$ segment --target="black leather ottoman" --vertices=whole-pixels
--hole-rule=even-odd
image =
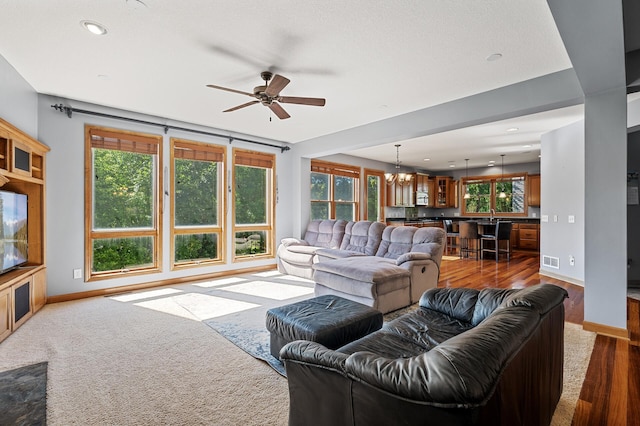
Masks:
[[[280,350],[287,343],[297,340],[307,340],[319,343],[330,349],[336,349],[344,345],[367,335],[381,328],[383,323],[383,316],[381,312],[362,304],[333,295],[325,295],[292,304],[274,308],[268,310],[266,316],[266,327],[270,334],[270,353],[278,359]]]

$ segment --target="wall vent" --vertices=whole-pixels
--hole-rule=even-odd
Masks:
[[[559,258],[557,257],[552,257],[547,255],[543,255],[543,266],[545,266],[556,269],[559,269]]]

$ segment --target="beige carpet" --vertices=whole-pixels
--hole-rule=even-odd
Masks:
[[[587,370],[596,337],[596,333],[584,331],[580,325],[565,322],[565,343],[564,364],[563,393],[555,412],[551,425],[554,426],[560,426],[571,425],[576,406]]]
[[[281,285],[286,280],[280,277],[278,285],[274,285],[274,273],[256,275],[169,287],[111,297],[99,297],[78,301],[47,305],[0,345],[0,372],[43,361],[49,362],[47,389],[47,421],[49,425],[286,425],[288,417],[288,392],[286,379],[275,372],[267,364],[248,355],[203,323],[201,319],[257,306],[263,298],[286,297]],[[580,327],[566,324],[565,392],[557,412],[562,415],[555,425],[569,424],[586,370],[593,343],[592,333],[583,332]],[[269,286],[276,294],[262,291]],[[230,296],[226,301],[221,295],[225,292]],[[201,306],[197,313],[193,306]]]

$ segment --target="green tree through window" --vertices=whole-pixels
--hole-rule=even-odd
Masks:
[[[86,236],[88,263],[92,279],[110,275],[134,272],[148,272],[158,270],[160,254],[158,250],[160,214],[158,191],[160,187],[158,179],[160,136],[145,135],[87,126],[86,152],[87,174],[84,182],[91,190],[86,201],[90,212],[91,227]]]
[[[221,146],[177,139],[172,138],[173,166],[172,170],[174,223],[172,231],[173,235],[173,267],[202,266],[215,262],[222,261],[222,254],[218,247],[222,241],[223,223],[221,217],[225,200],[222,182],[225,148]]]
[[[259,256],[273,256],[273,225],[274,217],[273,204],[275,155],[238,149],[234,149],[234,197],[234,249],[235,259]]]

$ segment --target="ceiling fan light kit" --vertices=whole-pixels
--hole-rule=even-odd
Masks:
[[[290,116],[279,103],[284,103],[315,106],[324,106],[327,101],[323,98],[295,97],[280,96],[280,92],[290,83],[290,80],[278,74],[274,75],[269,71],[263,71],[260,77],[264,80],[265,84],[254,87],[253,93],[246,92],[215,85],[206,85],[211,88],[236,93],[252,97],[257,99],[225,110],[222,112],[232,112],[259,103],[269,108],[278,118],[283,119],[291,118]]]

